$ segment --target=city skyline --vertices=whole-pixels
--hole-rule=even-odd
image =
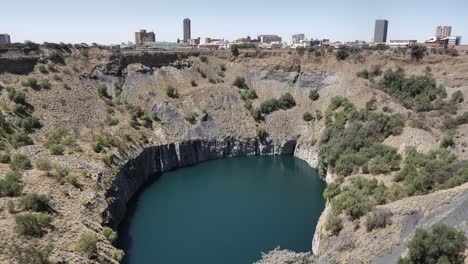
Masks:
[[[396,0],[391,3],[375,3],[369,0],[354,1],[352,4],[341,0],[332,6],[325,3],[299,0],[294,6],[286,5],[282,8],[263,0],[253,3],[243,0],[239,0],[237,5],[226,6],[224,12],[218,12],[226,4],[214,5],[215,1],[210,0],[202,2],[174,0],[169,3],[160,1],[138,0],[132,5],[118,5],[124,1],[110,1],[106,0],[95,3],[89,0],[84,0],[79,3],[59,3],[49,0],[38,2],[27,0],[20,6],[10,1],[2,4],[5,14],[0,19],[0,33],[9,33],[13,42],[22,42],[26,40],[40,42],[93,43],[108,44],[134,41],[133,33],[141,28],[156,32],[158,41],[175,41],[183,38],[183,29],[180,22],[188,16],[192,21],[191,30],[192,38],[201,37],[221,38],[233,40],[237,38],[249,36],[253,38],[262,34],[275,34],[288,41],[294,33],[304,33],[307,38],[327,38],[339,41],[352,41],[357,40],[372,41],[374,32],[375,19],[385,19],[389,21],[388,36],[387,40],[404,39],[416,39],[421,42],[433,36],[438,25],[452,25],[452,35],[462,36],[462,44],[467,43],[468,33],[468,19],[464,14],[467,8],[463,0],[452,0],[442,6],[431,7],[432,2],[436,5],[437,1],[429,1],[423,7],[419,4]]]

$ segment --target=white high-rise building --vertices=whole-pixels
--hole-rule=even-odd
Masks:
[[[11,42],[10,35],[8,34],[0,34],[0,44],[10,44]]]
[[[292,35],[292,38],[291,43],[294,44],[298,44],[305,40],[305,34],[296,34]]]

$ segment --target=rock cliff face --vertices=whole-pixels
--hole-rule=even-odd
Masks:
[[[119,227],[118,226],[125,216],[127,205],[131,198],[147,183],[158,178],[160,173],[182,167],[194,165],[204,161],[222,158],[255,155],[294,155],[296,147],[296,141],[291,139],[275,142],[271,141],[263,143],[256,138],[244,139],[237,139],[231,138],[225,140],[221,139],[207,140],[194,140],[177,143],[173,143],[155,146],[149,146],[144,148],[133,158],[127,161],[121,168],[115,179],[113,188],[110,189],[107,194],[109,205],[103,216],[106,222],[115,228]]]

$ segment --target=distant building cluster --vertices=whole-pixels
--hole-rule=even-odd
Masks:
[[[253,38],[249,36],[239,38],[231,41],[220,38],[210,37],[205,37],[203,43],[201,37],[192,38],[192,26],[190,18],[184,18],[182,22],[182,38],[174,42],[156,41],[156,35],[154,31],[149,31],[142,29],[135,33],[134,43],[130,42],[120,44],[110,45],[111,49],[116,51],[133,49],[140,50],[225,50],[230,49],[234,44],[244,49],[294,49],[303,48],[308,49],[333,48],[367,48],[371,47],[382,48],[410,48],[416,45],[422,45],[432,49],[456,49],[463,52],[468,53],[468,45],[461,46],[461,36],[452,36],[452,26],[437,26],[436,31],[434,36],[421,43],[416,40],[410,39],[394,39],[388,40],[389,21],[385,19],[379,19],[375,20],[375,24],[373,40],[369,42],[358,40],[345,42],[337,41],[333,42],[326,38],[309,38],[303,33],[297,33],[292,35],[289,41],[283,41],[282,37],[274,34],[260,34]],[[0,34],[0,45],[10,44],[11,40],[9,34]]]
[[[10,35],[8,34],[0,34],[0,45],[3,44],[11,44],[11,42]]]

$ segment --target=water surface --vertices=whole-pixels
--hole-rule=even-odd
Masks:
[[[311,251],[311,242],[317,221],[324,207],[323,191],[326,184],[319,179],[315,170],[311,168],[303,161],[291,156],[274,156],[272,157],[245,157],[224,159],[205,162],[192,167],[183,168],[162,174],[161,178],[149,186],[141,193],[130,207],[129,213],[120,230],[119,246],[126,251],[125,263],[137,264],[148,263],[175,264],[199,263],[208,264],[234,264],[251,263],[261,258],[261,252],[267,252],[278,246],[300,252]]]

